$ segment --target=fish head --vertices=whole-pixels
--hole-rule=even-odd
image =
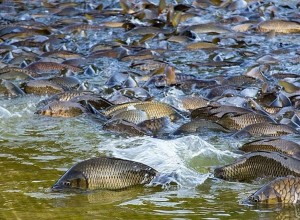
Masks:
[[[272,204],[276,204],[282,202],[282,200],[281,196],[272,186],[268,185],[266,185],[247,198],[247,202],[252,203],[257,203]]]
[[[73,170],[69,170],[51,187],[52,191],[59,191],[71,189],[88,189],[88,180],[86,176],[80,171]]]
[[[237,132],[232,135],[233,138],[237,139],[241,140],[239,139],[249,138],[253,136],[245,129],[243,129]]]
[[[219,168],[215,168],[214,172],[214,176],[221,179],[225,179],[226,175],[225,176],[225,171],[223,167],[217,167]]]

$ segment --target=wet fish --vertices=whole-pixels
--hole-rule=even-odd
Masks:
[[[69,69],[74,72],[81,72],[82,70],[81,68],[75,67],[70,65],[57,63],[53,62],[46,62],[39,61],[32,63],[26,67],[27,70],[39,73],[42,72],[40,73],[55,71],[60,71],[65,69]]]
[[[115,114],[121,111],[123,111],[127,109],[136,109],[144,111],[149,115],[149,119],[158,118],[166,116],[170,118],[172,120],[170,121],[176,120],[176,119],[181,117],[180,113],[173,107],[165,103],[157,102],[146,101],[144,102],[133,102],[116,105],[113,106],[106,109],[105,108],[104,115],[105,115],[110,117]]]
[[[171,124],[170,118],[168,117],[163,117],[159,118],[149,119],[139,123],[139,124],[136,125],[141,128],[145,133],[149,135],[153,135],[155,136],[162,132],[166,129],[168,129]]]
[[[292,141],[287,140],[283,139],[261,139],[263,140],[258,140],[247,143],[240,147],[239,149],[245,152],[250,152],[263,150],[261,151],[274,151],[286,154],[296,158],[300,159],[300,145]]]
[[[148,134],[142,130],[140,127],[133,123],[122,119],[113,119],[108,121],[102,126],[104,130],[106,130],[130,136],[143,136]]]
[[[224,127],[230,130],[239,130],[244,128],[249,125],[251,125],[255,123],[265,123],[269,122],[276,123],[273,119],[265,115],[259,114],[252,112],[254,113],[239,113],[241,114],[235,113],[228,113],[222,116],[218,121],[218,123],[222,125]]]
[[[78,103],[71,102],[67,101],[68,102],[54,101],[56,102],[52,102],[36,112],[36,114],[37,114],[54,117],[76,117],[88,111],[83,107],[83,106]]]
[[[224,132],[228,132],[231,131],[227,129],[218,123],[204,119],[200,119],[196,118],[198,119],[193,119],[193,120],[182,125],[172,134],[176,135],[189,133],[193,133],[205,130],[220,131]]]
[[[50,82],[56,83],[55,84],[60,86],[65,90],[69,90],[76,89],[80,86],[81,82],[78,78],[74,77],[54,77],[47,80]]]
[[[150,183],[153,178],[158,175],[158,172],[154,169],[144,164],[133,161],[116,158],[106,157],[99,157],[86,160],[78,163],[72,167],[56,182],[52,188],[53,191],[68,189],[72,189],[93,190],[97,189],[116,190],[124,189],[132,187],[138,185],[144,185]]]
[[[44,80],[41,79],[37,80],[31,80],[28,82],[23,84],[22,86],[26,94],[46,95],[44,94],[52,95],[58,93],[64,92],[64,89],[60,86],[54,83],[47,80]]]
[[[254,180],[261,177],[281,177],[291,175],[296,176],[300,176],[300,160],[294,158],[286,155],[275,152],[270,152],[258,151],[245,154],[239,158],[231,164],[221,167],[214,169],[214,176],[218,178],[230,181],[234,181],[247,182]]]
[[[274,31],[278,33],[300,33],[300,22],[282,20],[276,19],[272,19],[274,20],[270,20],[264,21],[258,24],[258,28],[257,26],[258,31],[263,32],[268,32],[273,30]]]
[[[244,128],[238,132],[233,135],[236,138],[244,138],[254,136],[254,137],[265,136],[275,136],[273,137],[291,134],[299,134],[299,131],[292,127],[287,125],[271,123],[254,123],[256,124],[249,125]]]
[[[215,121],[219,120],[220,118],[229,113],[240,114],[254,113],[250,110],[245,108],[228,105],[222,105],[218,103],[214,102],[213,102],[208,105],[208,106],[195,109],[191,112],[191,118],[198,118],[207,119]]]
[[[289,177],[284,177],[278,178],[266,184],[246,199],[244,202],[249,203],[262,203],[267,204],[288,203],[292,204],[299,203],[300,201],[300,179],[299,177],[287,176]]]
[[[26,80],[33,79],[33,77],[38,77],[38,74],[34,72],[28,70],[15,67],[5,67],[1,69],[0,70],[0,79],[14,80],[19,79],[24,79]]]
[[[112,119],[121,119],[137,124],[141,122],[149,119],[149,118],[148,114],[144,111],[142,110],[135,109],[133,110],[125,110],[112,115]]]
[[[206,99],[199,96],[184,96],[179,98],[183,106],[183,108],[190,111],[198,108],[205,107],[209,104],[209,100]]]

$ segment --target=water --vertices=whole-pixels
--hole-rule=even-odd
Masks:
[[[100,123],[88,115],[72,118],[53,118],[36,115],[37,103],[47,97],[28,95],[21,97],[8,99],[0,96],[0,219],[172,219],[176,220],[187,219],[294,219],[300,217],[300,210],[298,206],[251,206],[242,204],[242,200],[261,187],[262,181],[247,183],[226,182],[212,177],[214,167],[230,163],[239,156],[237,148],[245,142],[234,140],[228,134],[209,132],[183,136],[165,140],[151,137],[125,137],[103,131]],[[298,56],[300,46],[299,35],[279,35],[269,41],[263,34],[245,34],[242,40],[247,43],[235,49],[235,36],[220,36],[220,47],[212,51],[185,51],[185,45],[168,42],[168,49],[163,54],[163,59],[173,64],[183,73],[193,74],[204,78],[221,74],[230,76],[243,73],[246,69],[255,65],[258,57],[271,53],[276,50],[287,50],[283,53],[278,52],[274,57],[283,62],[273,66],[269,74],[281,72],[299,73],[299,63],[292,63],[291,60]],[[49,189],[65,171],[77,162],[90,158],[105,155],[142,162],[154,168],[164,175],[173,174],[178,185],[149,186],[120,191],[100,191],[76,193],[53,193]],[[94,60],[91,64],[96,67],[95,75],[81,75],[77,77],[86,82],[88,89],[95,91],[105,91],[107,88],[105,84],[109,77],[121,71],[139,71],[130,67],[129,63],[110,58],[103,57]],[[90,31],[66,36],[64,43],[68,49],[87,55],[91,47],[98,43],[106,43],[113,39],[123,39],[124,30],[107,28],[100,31]],[[42,8],[38,1],[27,1],[28,8],[18,14],[8,13],[1,12],[1,18],[21,20],[28,19],[32,16],[39,22],[52,23],[62,18],[48,15],[52,13]],[[183,109],[176,96],[184,94],[181,90],[173,87],[162,89],[150,88],[157,100],[170,103],[179,109]],[[224,10],[212,7],[210,12],[203,13],[201,23],[210,21],[219,14],[225,13],[225,17],[231,15]],[[243,61],[241,65],[225,66],[215,66],[203,65],[212,61],[217,56],[232,62]],[[95,22],[118,20],[118,16],[95,18]],[[214,35],[199,34],[197,40],[214,40]],[[160,43],[156,38],[147,45],[152,48],[159,48]],[[278,13],[281,17],[291,12],[291,8],[281,9]],[[247,57],[239,55],[246,50],[257,55]],[[235,103],[243,101],[227,98],[224,103]],[[292,8],[297,4],[292,1],[288,1]],[[103,6],[110,6],[109,2],[105,1]],[[54,49],[61,48],[59,43]],[[98,2],[89,1],[92,5]],[[186,4],[192,1],[181,1]],[[9,44],[15,41],[6,40]],[[293,138],[299,142],[299,137]],[[131,42],[136,38],[132,37]]]

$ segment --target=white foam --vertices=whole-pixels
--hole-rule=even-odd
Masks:
[[[162,140],[149,137],[145,137],[110,140],[101,143],[100,150],[109,151],[115,157],[131,160],[143,163],[154,168],[161,173],[166,174],[176,173],[176,182],[182,187],[192,188],[203,183],[211,173],[199,173],[187,164],[195,157],[202,156],[208,156],[217,155],[217,157],[228,156],[233,156],[233,153],[227,150],[223,151],[216,148],[212,145],[197,136],[189,135],[181,138],[170,140]]]

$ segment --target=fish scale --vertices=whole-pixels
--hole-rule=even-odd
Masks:
[[[246,154],[233,163],[219,168],[216,168],[214,172],[215,176],[225,180],[242,181],[250,181],[255,179],[259,177],[270,176],[274,177],[292,175],[296,176],[300,176],[300,161],[296,159],[279,153],[273,152],[267,152],[259,151],[257,152],[253,152]]]
[[[102,189],[115,190],[127,188],[136,185],[140,185],[149,183],[158,173],[156,170],[144,164],[132,161],[115,158],[105,157],[101,157],[99,158],[93,158],[79,163],[70,168],[57,182],[52,188],[56,189],[61,188],[68,188],[63,185],[63,181],[71,181],[73,177],[71,176],[75,173],[79,173],[75,178],[75,179],[82,174],[84,176],[87,183],[84,189]]]
[[[274,151],[287,154],[294,157],[299,158],[300,154],[300,145],[294,142],[288,140],[282,139],[267,139],[265,140],[258,140],[250,142],[245,144],[241,147],[239,149],[246,152],[259,151],[257,150],[270,151]]]
[[[269,204],[284,203],[299,203],[300,197],[300,179],[299,177],[287,176],[289,177],[284,177],[278,178],[266,184],[246,199],[245,202],[256,203],[265,203]]]
[[[239,130],[244,128],[249,125],[256,123],[271,122],[275,123],[275,121],[269,117],[264,115],[253,113],[248,113],[244,114],[238,115],[237,116],[229,114],[224,115],[218,122],[219,123],[225,127],[232,130],[232,129]]]

